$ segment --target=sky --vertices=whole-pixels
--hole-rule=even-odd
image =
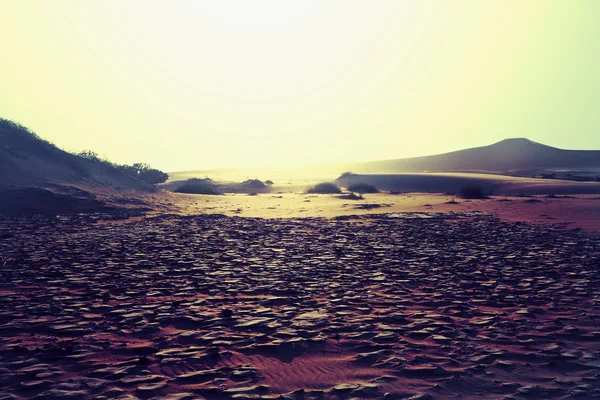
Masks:
[[[600,150],[600,0],[458,0],[454,1],[280,0],[159,1],[149,0],[1,0],[0,5],[0,117],[16,121],[69,152],[90,149],[117,163],[145,162],[166,171],[233,167],[287,167],[420,156],[491,144],[509,137],[524,137],[560,148]]]

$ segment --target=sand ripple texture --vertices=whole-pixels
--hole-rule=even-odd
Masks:
[[[600,240],[594,236],[556,228],[503,222],[486,215],[399,215],[366,216],[345,220],[307,219],[270,220],[214,216],[165,216],[123,224],[95,224],[92,217],[79,216],[44,219],[0,219],[0,399],[326,399],[409,398],[413,399],[472,398],[597,398],[600,394]]]

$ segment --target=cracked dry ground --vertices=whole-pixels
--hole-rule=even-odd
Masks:
[[[40,219],[3,219],[0,223],[0,399],[117,398],[127,399],[316,398],[594,398],[600,395],[600,323],[599,288],[600,240],[593,236],[555,228],[503,222],[484,215],[420,216],[425,218],[360,217],[350,221],[317,219],[271,220],[205,216],[188,217],[164,216],[132,223],[98,225],[87,216]]]

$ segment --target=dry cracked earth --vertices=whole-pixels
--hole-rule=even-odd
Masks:
[[[271,220],[216,216],[165,216],[128,223],[98,224],[89,216],[0,220],[0,399],[149,399],[290,399],[411,398],[415,399],[470,398],[595,398],[600,396],[600,238],[580,232],[501,221],[486,215],[469,214],[441,215],[420,213],[357,217],[349,219],[301,219]]]

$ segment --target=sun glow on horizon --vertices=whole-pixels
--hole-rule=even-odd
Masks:
[[[600,148],[598,103],[600,55],[599,27],[600,3],[590,1],[571,3],[556,1],[377,1],[177,1],[55,1],[16,0],[1,2],[0,11],[5,17],[0,32],[4,56],[0,72],[0,116],[26,125],[43,137],[71,150],[92,149],[119,163],[143,161],[168,171],[228,167],[295,166],[418,156],[489,144],[508,137],[525,137],[562,148]]]

